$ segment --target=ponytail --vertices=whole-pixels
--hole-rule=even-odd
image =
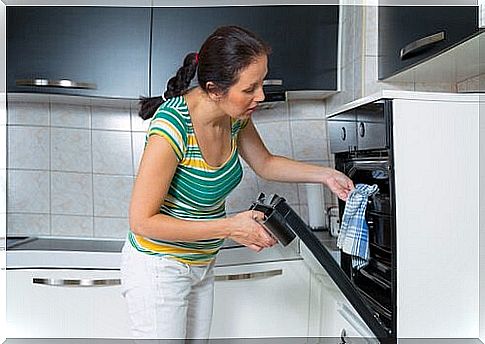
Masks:
[[[140,107],[139,112],[140,117],[145,120],[151,118],[155,113],[161,104],[162,105],[167,99],[182,95],[188,88],[191,81],[194,77],[197,69],[198,57],[197,53],[189,53],[184,59],[182,67],[177,70],[176,75],[167,81],[167,88],[162,96],[152,97],[140,97],[139,103]]]

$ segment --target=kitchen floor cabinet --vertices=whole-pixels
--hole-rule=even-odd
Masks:
[[[374,335],[338,287],[332,280],[326,271],[304,244],[301,245],[301,254],[307,267],[311,270],[310,289],[309,330],[308,337],[322,337],[343,338],[347,341],[349,337],[354,338],[365,338],[365,343],[378,343]]]
[[[379,6],[379,32],[378,36],[379,48],[379,80],[385,79],[445,51],[472,36],[478,32],[478,6]]]
[[[22,337],[43,338],[94,338],[129,337],[128,317],[124,299],[122,298],[119,285],[110,283],[116,283],[120,277],[120,272],[111,270],[51,270],[43,269],[35,270],[7,270],[6,290],[8,297],[6,301],[7,328],[6,337],[11,338]],[[72,285],[73,280],[82,280],[85,285],[95,280],[101,285],[100,279],[109,285],[83,286]],[[63,286],[55,286],[47,284],[58,284],[62,281],[71,285]],[[48,279],[41,282],[46,284],[33,283],[34,279]]]
[[[7,6],[7,92],[55,93],[118,98],[135,98],[148,94],[150,22],[151,8],[81,7],[49,7]],[[35,79],[45,86],[33,86]],[[70,88],[73,86],[83,88]]]
[[[233,6],[225,7],[153,8],[153,28],[151,78],[151,96],[158,96],[165,90],[166,82],[173,76],[181,65],[186,54],[197,51],[206,37],[212,33],[217,27],[225,25],[238,25],[253,31],[271,45],[272,52],[269,58],[269,71],[266,79],[282,80],[285,90],[337,90],[337,54],[338,24],[338,6]]]
[[[226,338],[237,337],[241,338],[264,337],[284,337],[297,336],[304,337],[308,335],[309,293],[310,271],[302,260],[285,261],[223,267],[216,267],[215,271],[216,277],[214,311],[211,333],[211,338]]]

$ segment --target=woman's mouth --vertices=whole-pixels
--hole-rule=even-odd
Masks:
[[[248,112],[252,112],[256,110],[257,106],[255,106],[250,108],[246,111]]]

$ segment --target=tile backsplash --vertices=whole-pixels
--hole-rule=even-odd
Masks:
[[[7,235],[34,235],[107,238],[124,238],[128,230],[128,209],[131,192],[144,145],[145,133],[148,123],[137,116],[137,105],[135,101],[122,100],[116,101],[64,96],[30,95],[13,95],[8,97],[7,126],[8,147],[7,172]],[[324,119],[325,105],[324,100],[294,100],[256,111],[253,120],[265,143],[272,153],[326,166],[333,165],[328,149],[327,131]],[[309,218],[304,184],[268,182],[259,178],[244,161],[244,179],[228,198],[226,207],[228,216],[247,209],[261,191],[267,194],[277,193],[286,198],[288,202],[305,219]],[[336,205],[336,200],[327,189],[325,193],[326,207]]]

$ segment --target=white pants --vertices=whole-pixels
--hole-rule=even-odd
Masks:
[[[212,318],[213,304],[214,281],[213,262],[208,266],[195,266],[182,263],[166,257],[152,256],[138,251],[127,241],[123,248],[121,266],[122,294],[127,302],[132,334],[135,338],[166,339],[205,339],[209,337],[210,326]]]

